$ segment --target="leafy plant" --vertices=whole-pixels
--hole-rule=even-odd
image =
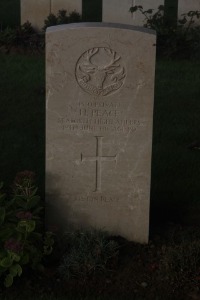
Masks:
[[[54,241],[50,232],[44,232],[41,216],[43,209],[40,198],[37,194],[37,188],[34,184],[34,173],[29,171],[25,171],[17,174],[13,186],[13,196],[9,200],[5,193],[2,192],[3,184],[1,184],[0,203],[0,276],[4,277],[4,286],[9,287],[12,285],[14,277],[21,276],[24,266],[26,265],[34,270],[42,270],[43,266],[41,263],[44,255],[47,255],[51,253]]]
[[[158,56],[162,56],[180,58],[195,58],[199,56],[200,48],[200,26],[195,26],[195,18],[198,19],[200,18],[200,11],[191,11],[187,13],[182,15],[182,19],[178,20],[178,25],[174,27],[174,24],[170,24],[165,15],[164,5],[160,5],[156,12],[152,9],[144,10],[142,5],[137,6],[130,7],[130,12],[134,13],[137,11],[144,15],[144,27],[155,30],[157,33],[157,52]]]
[[[72,233],[68,233],[64,235],[64,245],[66,246],[66,250],[62,258],[59,269],[59,272],[62,278],[66,279],[72,277],[85,277],[100,271],[104,271],[110,269],[116,261],[118,254],[119,245],[113,240],[109,239],[107,233],[99,230],[92,230],[90,231],[76,231]]]
[[[48,27],[57,25],[58,19],[55,14],[52,13],[47,16],[47,19],[44,20],[44,24],[45,24],[43,28],[44,31],[47,27]]]
[[[130,8],[130,12],[133,13],[134,13],[137,11],[144,15],[145,19],[144,20],[144,27],[153,29],[160,33],[166,30],[166,28],[164,18],[164,6],[162,5],[159,6],[157,12],[156,10],[155,14],[153,9],[144,10],[143,7],[144,6],[139,5],[138,6],[134,6]],[[168,28],[167,29],[168,31]]]
[[[6,51],[7,52],[11,52],[10,51],[13,47],[18,48],[23,48],[24,50],[29,49],[33,52],[34,51],[40,52],[41,49],[44,49],[44,35],[36,33],[32,26],[30,22],[27,21],[27,22],[22,25],[12,29],[8,27],[3,31],[0,32],[0,48],[1,46],[5,47]]]
[[[69,23],[78,23],[82,21],[81,15],[75,11],[73,11],[69,13]]]
[[[67,11],[65,10],[59,10],[57,14],[57,15],[51,13],[47,18],[44,22],[45,26],[44,24],[43,30],[46,30],[47,27],[59,25],[64,24],[72,23],[77,22],[81,22],[81,16],[78,12],[74,11],[67,14]]]

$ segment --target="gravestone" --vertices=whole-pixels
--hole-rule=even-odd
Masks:
[[[57,15],[58,11],[63,9],[68,11],[68,13],[74,11],[75,9],[78,13],[82,14],[82,0],[21,0],[20,4],[21,6],[21,24],[23,24],[27,21],[31,22],[31,23],[33,27],[36,31],[41,31],[44,26],[44,20],[48,17],[50,13]]]
[[[82,0],[51,0],[51,12],[55,14],[57,14],[59,10],[65,9],[68,13],[74,11],[74,10],[79,13],[81,14],[82,12]]]
[[[31,22],[31,23],[35,30],[40,31],[44,25],[44,21],[50,13],[51,1],[52,0],[21,0],[21,24],[23,24],[27,21]]]
[[[102,22],[110,22],[126,24],[141,26],[143,26],[145,19],[144,15],[139,12],[139,11],[132,13],[129,12],[130,7],[134,6],[139,5],[143,6],[144,10],[151,9],[155,9],[153,10],[157,11],[157,9],[160,5],[164,5],[164,0],[150,0],[152,1],[146,0],[102,0],[103,2]]]
[[[187,13],[190,11],[200,11],[200,1],[198,0],[179,0],[178,3],[178,19],[182,19],[183,18],[182,14],[186,14]],[[200,25],[200,19],[195,18],[194,20],[195,22],[194,24],[196,25]]]
[[[148,242],[151,160],[155,58],[155,35],[153,31],[127,25],[99,23],[80,23],[52,27],[47,29],[46,38],[46,75],[47,89],[46,112],[46,196],[47,206],[46,213],[48,226],[58,226],[60,229],[90,227],[107,230],[110,234],[120,235],[130,240],[143,243]]]

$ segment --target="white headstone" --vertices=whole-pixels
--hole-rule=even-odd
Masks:
[[[47,84],[46,129],[46,194],[47,208],[46,212],[48,225],[58,225],[65,229],[70,225],[74,227],[93,227],[106,230],[112,234],[122,236],[130,240],[144,243],[148,242],[151,160],[154,88],[155,54],[155,32],[145,29],[126,25],[95,23],[81,23],[48,28],[46,35],[46,80]]]
[[[82,12],[82,0],[51,0],[51,12],[55,14],[57,14],[59,10],[64,9],[65,11],[66,9],[68,13],[74,11],[74,10],[79,13],[81,14]]]
[[[51,1],[52,0],[21,0],[21,24],[23,24],[27,21],[31,22],[31,23],[35,30],[40,31],[44,26],[44,21],[50,13]]]
[[[186,14],[187,13],[190,11],[199,11],[200,13],[200,0],[179,0],[178,3],[178,19],[182,19],[183,18],[182,14]],[[195,23],[196,25],[200,25],[200,19],[196,19],[195,17]]]
[[[77,11],[78,13],[82,14],[82,0],[21,0],[21,24],[23,24],[27,21],[31,22],[32,25],[35,30],[40,31],[41,31],[44,26],[44,20],[48,17],[50,13],[57,14],[59,10],[65,9],[68,13],[73,11]]]

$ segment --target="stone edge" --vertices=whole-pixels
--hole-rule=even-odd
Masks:
[[[154,35],[156,35],[156,31],[138,26],[123,24],[117,23],[97,22],[83,23],[85,22],[81,23],[73,23],[61,25],[53,26],[47,28],[46,33],[49,33],[64,30],[68,29],[87,28],[106,28],[121,29],[137,31]]]

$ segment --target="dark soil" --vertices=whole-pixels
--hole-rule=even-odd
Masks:
[[[183,227],[171,224],[164,228],[154,230],[148,245],[141,245],[127,241],[119,237],[114,238],[119,244],[119,252],[118,256],[111,260],[107,271],[93,274],[83,277],[72,278],[68,280],[62,280],[58,275],[56,266],[47,266],[44,273],[38,276],[38,274],[32,275],[24,274],[24,277],[16,280],[14,286],[6,290],[2,289],[0,299],[28,299],[34,295],[42,299],[65,297],[64,299],[132,299],[140,300],[144,299],[159,300],[177,300],[200,299],[200,232],[198,227]],[[12,295],[12,298],[3,298],[7,295]]]

